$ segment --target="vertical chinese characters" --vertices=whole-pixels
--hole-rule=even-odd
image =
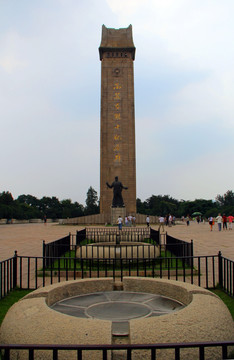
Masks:
[[[114,117],[114,133],[113,144],[114,162],[117,164],[121,162],[121,139],[122,141],[121,134],[121,101],[121,89],[122,87],[120,83],[115,81],[113,87],[113,97]]]

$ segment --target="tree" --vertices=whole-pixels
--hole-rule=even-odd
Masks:
[[[85,211],[85,215],[88,215],[95,214],[99,213],[98,196],[96,191],[90,186],[87,192],[86,204]]]
[[[27,205],[39,208],[40,204],[40,200],[38,199],[34,196],[27,194],[29,195],[23,195],[25,194],[18,196],[17,200],[18,202],[27,204]]]
[[[71,199],[66,199],[61,201],[62,207],[63,209],[62,218],[69,218],[83,216],[84,214],[84,207],[77,202],[74,203],[74,205],[71,201]]]
[[[216,196],[216,200],[219,204],[221,206],[234,206],[234,195],[233,191],[229,190],[223,195],[224,196],[218,195]]]
[[[146,212],[150,215],[157,215],[155,216],[165,215],[170,213],[174,215],[177,215],[178,204],[179,204],[178,200],[174,199],[168,195],[163,195],[165,196],[160,195],[154,196],[156,195],[152,195],[151,197],[147,199],[144,203],[145,204]]]
[[[4,218],[8,219],[8,220],[12,218],[14,213],[13,209],[14,201],[12,194],[8,191],[2,191],[4,192],[0,193],[0,218]]]
[[[136,200],[136,203],[137,213],[144,214],[146,214],[146,210],[144,204],[138,197]]]
[[[43,213],[43,215],[46,215],[47,217],[48,218],[57,219],[62,217],[62,206],[57,197],[53,196],[52,198],[48,197],[43,197],[40,201],[40,208]]]
[[[0,204],[9,206],[12,205],[13,205],[14,200],[12,194],[8,191],[5,192],[4,190],[1,194],[0,192]]]

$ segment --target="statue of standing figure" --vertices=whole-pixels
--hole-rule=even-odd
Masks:
[[[106,184],[109,188],[113,188],[113,196],[112,207],[123,207],[125,206],[123,200],[122,193],[122,189],[128,190],[128,187],[123,186],[121,182],[118,179],[118,175],[117,177],[116,175],[115,180],[110,186],[108,182],[106,182]]]

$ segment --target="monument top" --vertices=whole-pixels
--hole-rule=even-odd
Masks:
[[[99,48],[100,60],[102,60],[103,56],[103,52],[110,51],[115,51],[119,50],[126,51],[130,51],[132,56],[133,61],[135,58],[135,47],[133,42],[132,33],[132,25],[129,25],[128,28],[119,28],[121,29],[107,28],[104,24],[102,27],[102,37],[101,44]]]

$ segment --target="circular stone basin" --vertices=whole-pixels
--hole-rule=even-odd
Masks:
[[[82,246],[77,248],[76,253],[76,257],[81,258],[79,257],[106,259],[118,257],[127,258],[138,258],[142,257],[152,258],[159,257],[160,253],[159,247],[149,244],[142,242],[125,241],[121,241],[118,245],[114,242],[104,242],[94,243]]]
[[[26,296],[10,308],[1,324],[0,335],[0,344],[85,344],[92,345],[113,344],[113,338],[116,344],[122,342],[122,336],[126,336],[123,343],[141,344],[174,343],[210,341],[230,341],[234,332],[232,317],[222,301],[214,294],[207,290],[197,286],[177,281],[154,278],[132,277],[123,277],[122,284],[114,283],[112,278],[98,278],[68,281],[50,285],[36,290]],[[206,349],[206,359],[218,360],[222,358],[222,349],[212,348],[214,349]],[[198,360],[198,349],[183,349],[183,359]],[[77,352],[70,351],[68,356],[65,350],[59,353],[59,360],[77,360]],[[28,360],[28,354],[21,350],[14,350],[13,359]],[[51,360],[52,353],[42,350],[36,355],[35,359]],[[150,352],[134,351],[134,360],[140,360],[148,358]],[[94,360],[101,358],[101,354],[95,350],[88,353],[87,358]],[[156,355],[158,360],[171,359],[171,353],[167,355],[159,350]],[[113,291],[117,285],[125,291]]]
[[[71,316],[86,318],[90,318],[115,321],[126,321],[137,318],[158,316],[170,313],[183,308],[183,304],[173,299],[163,296],[155,294],[120,291],[110,291],[108,292],[101,292],[82,295],[64,299],[52,305],[51,308],[55,310]]]

